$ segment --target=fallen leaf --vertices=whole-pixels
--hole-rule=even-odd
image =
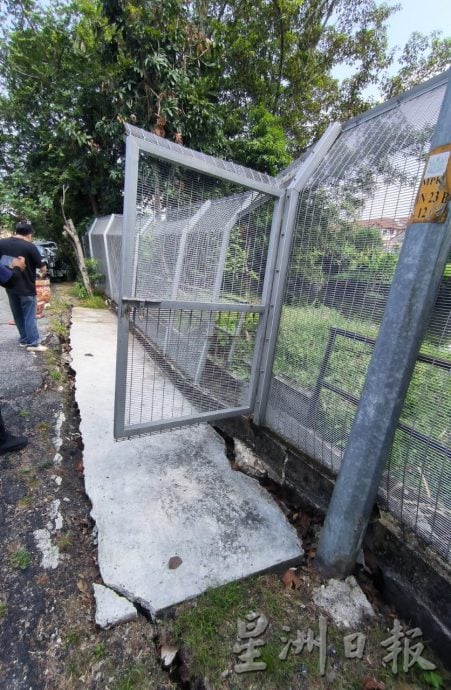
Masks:
[[[171,665],[175,658],[178,652],[178,648],[173,646],[167,645],[166,644],[161,646],[160,653],[160,657],[163,663],[163,666],[167,668]]]
[[[176,569],[181,565],[183,561],[182,560],[179,556],[174,556],[169,559],[168,565],[169,569]]]
[[[299,576],[293,570],[289,569],[284,574],[282,577],[282,582],[284,583],[285,589],[300,589],[302,582]]]
[[[363,690],[385,690],[386,687],[384,683],[378,681],[374,678],[366,677],[363,680],[363,687],[362,685]]]
[[[48,575],[44,574],[37,576],[36,580],[37,584],[41,586],[45,586],[48,585],[49,579]]]
[[[80,591],[85,594],[88,592],[88,586],[85,581],[82,580],[78,580],[77,583],[77,587],[79,590]]]

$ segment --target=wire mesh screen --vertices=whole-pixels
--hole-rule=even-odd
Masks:
[[[138,173],[137,224],[135,238],[135,265],[128,295],[143,299],[171,299],[185,301],[214,301],[259,304],[261,300],[269,233],[274,202],[272,198],[208,176],[157,159],[141,150]]]
[[[440,86],[397,104],[391,109],[347,126],[300,194],[294,238],[291,253],[265,423],[289,441],[336,472],[346,445],[411,211],[444,93],[444,87]],[[385,505],[448,558],[451,520],[449,427],[451,392],[449,384],[450,334],[450,277],[445,277],[430,329],[421,348],[427,360],[419,361],[414,373],[380,494]]]
[[[125,427],[148,424],[148,431],[197,421],[214,412],[250,411],[251,381],[255,381],[255,349],[263,307],[262,298],[274,202],[273,197],[238,184],[192,170],[139,150],[136,201],[136,221],[125,240],[132,245],[133,265],[124,278],[124,294],[128,300],[146,301],[142,308],[129,307],[133,337],[129,344],[125,413]]]
[[[200,419],[207,414],[231,408],[250,408],[250,385],[256,326],[261,314],[176,308],[170,309],[145,307],[131,309],[126,396],[126,426],[131,427],[142,424],[163,428],[162,423],[167,422],[172,427],[193,418]]]
[[[384,506],[399,517],[447,560],[451,560],[451,379],[451,271],[446,271],[429,328],[424,340],[406,398],[391,455],[380,491]]]

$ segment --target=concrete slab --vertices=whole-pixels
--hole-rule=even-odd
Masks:
[[[96,624],[103,629],[107,629],[115,625],[137,619],[138,614],[136,608],[125,598],[120,596],[110,589],[94,582],[93,587],[96,604],[96,617],[95,615]]]
[[[74,309],[71,331],[72,366],[76,373],[76,399],[80,410],[83,444],[86,489],[92,503],[92,514],[98,529],[99,565],[104,584],[155,613],[211,588],[278,566],[290,565],[300,559],[302,551],[297,535],[269,494],[253,479],[231,469],[221,438],[207,424],[115,443],[113,439],[113,412],[116,338],[116,318],[110,311]]]

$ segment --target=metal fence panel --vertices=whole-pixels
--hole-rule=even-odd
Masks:
[[[130,329],[126,392],[127,403],[125,424],[128,436],[224,416],[232,410],[251,411],[251,363],[248,355],[255,345],[255,324],[261,317],[260,313],[192,309],[175,306],[171,308],[149,307],[134,307],[130,312]],[[250,343],[248,333],[244,327],[239,328],[240,319],[243,315],[245,323],[250,322],[254,335]]]
[[[136,188],[131,202],[134,212],[125,227],[129,258],[123,275],[122,306],[128,310],[129,320],[119,328],[127,328],[132,333],[127,343],[123,333],[120,348],[127,348],[128,354],[120,353],[122,376],[118,378],[118,413],[123,416],[123,436],[132,435],[250,410],[255,385],[263,306],[264,284],[275,198],[251,188],[253,177],[247,173],[241,186],[237,181],[203,173],[164,158],[167,143],[162,143],[162,155],[159,159],[149,150],[140,148],[142,140],[137,138],[138,154],[132,166],[136,177]],[[192,156],[177,146],[177,154],[191,160]],[[259,185],[271,179],[256,173]],[[218,170],[218,160],[214,158],[213,172]],[[239,166],[235,166],[234,177],[239,173]]]
[[[99,287],[103,289],[108,293],[109,291],[109,285],[110,275],[107,251],[105,243],[105,232],[111,220],[111,216],[103,216],[95,219],[88,232],[90,248],[92,257],[97,260],[99,267],[99,272],[105,277]]]
[[[309,151],[275,178],[199,153],[130,127],[128,132],[137,144],[136,188],[129,200],[126,242],[130,253],[129,270],[122,277],[126,325],[122,339],[124,374],[119,395],[124,423],[120,437],[252,411],[268,304],[268,277],[275,265],[274,247],[283,204],[274,215],[274,200],[292,185]],[[294,445],[335,472],[339,470],[380,323],[445,88],[444,79],[439,79],[345,124],[338,139],[300,191],[269,394],[258,396],[258,419]],[[449,561],[451,557],[451,441],[449,425],[451,414],[451,269],[449,265],[409,389],[379,494],[379,502]],[[109,280],[105,290],[119,303],[120,215],[106,232],[107,219],[97,219],[90,232],[91,246]]]
[[[435,84],[430,89],[382,110],[373,117],[368,116],[344,126],[343,132],[300,193],[294,238],[285,289],[283,308],[265,420],[265,425],[337,473],[352,424],[399,253],[444,93],[445,86]],[[450,334],[450,277],[445,278],[431,325],[421,351],[432,360],[419,361],[413,376],[380,493],[380,502],[449,559],[451,515],[450,415],[451,393],[449,384]]]

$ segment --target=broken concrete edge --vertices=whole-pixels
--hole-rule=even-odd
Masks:
[[[451,668],[451,659],[449,652],[451,645],[451,567],[414,535],[409,529],[398,522],[388,513],[376,510],[365,535],[364,546],[372,551],[377,561],[377,584],[385,601],[396,609],[403,619],[421,628],[425,640],[435,652],[446,668]],[[248,416],[217,421],[215,425],[226,436],[239,439],[248,445],[261,458],[268,469],[268,476],[282,487],[302,505],[325,515],[334,486],[334,475],[326,468],[293,447],[268,429],[254,424]]]
[[[314,603],[331,617],[337,627],[343,629],[355,628],[361,626],[366,620],[375,616],[374,610],[366,596],[361,589],[356,579],[352,576],[348,576],[344,581],[331,578],[324,584],[314,589],[312,594]]]
[[[134,597],[125,587],[109,584],[107,580],[103,578],[102,572],[100,572],[106,588],[114,592],[119,596],[129,601],[147,618],[153,622],[157,622],[173,612],[175,607],[181,604],[195,600],[199,596],[209,591],[222,587],[227,586],[227,583],[221,582],[212,582],[208,588],[191,597],[175,602],[170,606],[158,609],[155,608],[150,601]],[[303,560],[303,556],[277,563],[268,568],[252,573],[252,576],[246,575],[234,581],[245,580],[256,576],[268,574],[277,574],[281,575],[291,568],[297,568]]]
[[[105,585],[93,583],[93,587],[96,606],[95,621],[97,626],[103,629],[108,629],[116,625],[137,619],[138,615],[136,607],[127,599]]]

